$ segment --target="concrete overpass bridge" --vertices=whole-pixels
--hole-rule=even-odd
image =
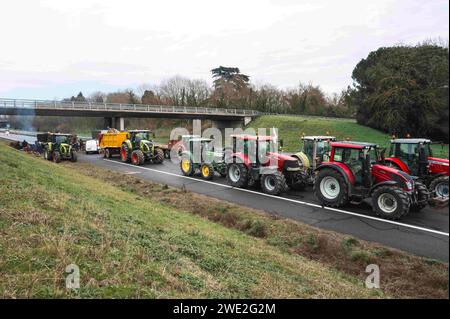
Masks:
[[[45,116],[101,117],[105,119],[105,127],[113,127],[124,130],[124,118],[167,118],[199,120],[211,120],[216,128],[234,127],[239,127],[247,124],[255,117],[262,115],[262,113],[254,110],[231,109],[200,107],[176,106],[145,105],[141,104],[100,103],[92,102],[62,101],[14,99],[0,98],[0,115]]]

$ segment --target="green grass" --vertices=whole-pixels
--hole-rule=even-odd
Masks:
[[[269,129],[273,127],[278,128],[278,134],[284,141],[284,150],[290,152],[295,152],[300,150],[302,134],[309,135],[331,135],[343,140],[348,138],[354,141],[360,141],[377,143],[382,147],[388,147],[391,137],[390,135],[368,127],[357,124],[355,120],[348,119],[320,118],[311,117],[275,116],[261,116],[250,123],[248,127],[255,128],[265,128]],[[447,144],[442,147],[441,145],[434,145],[433,150],[435,156],[439,157],[448,158],[449,150],[449,145]]]
[[[375,297],[379,292],[365,290],[362,281],[352,276],[344,275],[334,269],[301,256],[284,252],[256,237],[267,231],[259,224],[251,224],[254,237],[238,230],[228,228],[200,217],[138,195],[132,188],[128,191],[83,174],[63,164],[57,165],[12,149],[0,143],[0,297],[47,297],[162,298],[208,298],[325,297]],[[65,267],[73,263],[80,267],[81,287],[77,292],[65,290]]]

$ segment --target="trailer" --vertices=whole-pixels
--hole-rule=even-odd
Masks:
[[[108,132],[104,133],[99,133],[99,147],[103,152],[105,158],[110,158],[114,155],[120,155],[121,148],[123,143],[127,140],[129,136],[129,132]]]

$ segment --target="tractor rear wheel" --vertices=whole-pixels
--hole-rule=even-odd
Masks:
[[[261,178],[261,187],[264,193],[272,195],[278,195],[285,191],[287,188],[286,180],[283,174],[277,171],[278,172],[276,172],[272,174],[263,174]]]
[[[433,197],[439,197],[448,198],[449,196],[449,177],[447,176],[441,176],[436,178],[431,182],[429,186],[429,190],[433,195]]]
[[[322,169],[319,173],[316,179],[313,190],[315,197],[319,200],[322,205],[333,207],[340,207],[345,205],[349,202],[348,195],[348,187],[347,183],[342,174],[337,171],[333,169]]]
[[[193,163],[189,157],[187,156],[182,156],[180,163],[180,167],[183,174],[183,175],[187,176],[191,176],[193,175],[195,171]]]
[[[204,163],[205,164],[202,164],[200,169],[201,175],[204,179],[209,180],[213,179],[214,175],[214,169],[212,165]]]
[[[71,162],[77,162],[77,153],[75,151],[71,151],[71,159],[70,157]]]
[[[418,194],[417,203],[412,204],[411,206],[411,210],[415,211],[419,211],[426,207],[430,198],[430,193],[427,188],[423,183],[416,181],[415,184],[416,189]]]
[[[60,163],[61,161],[61,156],[59,152],[55,151],[54,153],[53,151],[52,158],[54,163]]]
[[[122,162],[130,162],[131,158],[131,151],[127,145],[128,144],[122,144],[121,149],[121,158]]]
[[[143,152],[140,150],[134,150],[131,155],[131,163],[134,165],[143,165],[145,160]]]
[[[163,163],[165,155],[164,156],[164,151],[160,148],[155,148],[155,157],[154,157],[152,162],[156,164],[160,164]]]
[[[228,165],[227,170],[227,180],[228,182],[231,186],[236,187],[242,188],[247,187],[248,183],[248,170],[246,166],[244,164],[240,163],[232,163]]]
[[[400,218],[408,213],[410,208],[410,200],[407,194],[401,189],[397,187],[385,186],[381,186],[374,191],[372,195],[372,207],[374,212],[379,216],[383,218],[392,220],[396,220]]]
[[[47,150],[45,150],[44,153],[44,157],[45,159],[50,161],[53,160],[51,153],[52,155],[52,153]]]

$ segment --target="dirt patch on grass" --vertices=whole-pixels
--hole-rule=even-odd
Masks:
[[[86,175],[97,178],[143,197],[158,201],[163,204],[197,215],[230,228],[234,228],[256,237],[264,239],[267,243],[289,253],[298,254],[322,263],[348,275],[358,277],[363,283],[368,274],[365,270],[367,265],[376,264],[380,266],[381,289],[384,293],[395,298],[448,298],[448,264],[422,258],[380,245],[363,241],[334,232],[326,231],[307,225],[260,211],[233,204],[202,195],[143,180],[136,177],[98,168],[85,163],[63,163]]]

